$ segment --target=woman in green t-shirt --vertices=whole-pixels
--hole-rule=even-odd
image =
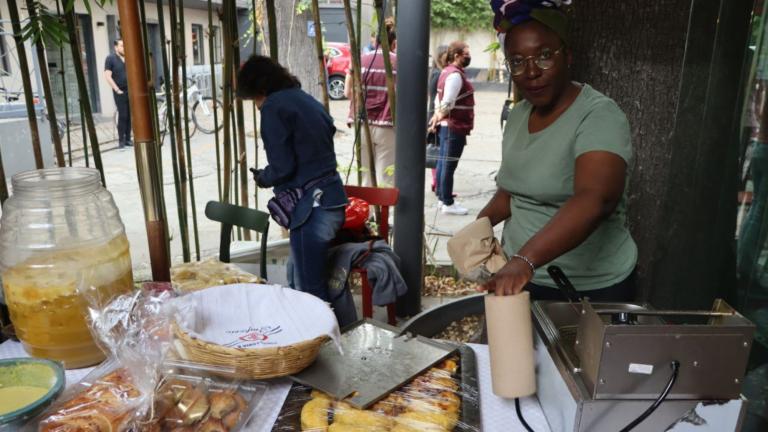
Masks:
[[[503,247],[510,260],[482,289],[501,295],[515,294],[524,289],[529,290],[535,299],[563,299],[562,295],[546,271],[536,270],[547,265],[558,265],[569,278],[576,289],[593,300],[632,300],[634,293],[634,271],[637,259],[637,248],[626,227],[626,188],[632,153],[629,127],[626,117],[616,103],[587,85],[573,82],[570,76],[571,54],[566,43],[567,17],[555,7],[562,2],[544,1],[541,7],[521,7],[531,2],[492,1],[496,16],[496,28],[507,33],[501,35],[507,63],[512,79],[525,98],[510,111],[504,131],[502,161],[497,178],[497,192],[477,217],[489,217],[493,226],[504,221]]]

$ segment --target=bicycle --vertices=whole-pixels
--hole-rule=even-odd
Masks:
[[[190,126],[190,137],[198,130],[206,134],[212,134],[222,129],[224,115],[221,101],[203,95],[194,79],[188,78],[187,95],[188,105],[191,105]],[[168,106],[164,86],[161,86],[162,91],[156,94],[158,105],[158,114],[160,121],[160,130],[161,134],[165,134],[167,127],[167,112]],[[214,110],[217,111],[219,123],[217,128],[215,127],[214,116]],[[180,100],[182,100],[184,94],[180,94]]]

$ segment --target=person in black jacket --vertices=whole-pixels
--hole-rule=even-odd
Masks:
[[[271,187],[282,210],[287,210],[287,218],[276,217],[271,202],[270,211],[277,222],[290,230],[291,259],[294,267],[293,287],[329,302],[327,256],[329,246],[344,222],[347,199],[340,176],[336,170],[337,165],[333,137],[336,130],[332,119],[319,102],[300,88],[300,82],[282,66],[268,57],[254,55],[243,65],[238,74],[238,97],[254,101],[261,114],[260,128],[268,163],[264,169],[252,170],[257,186],[264,188]]]

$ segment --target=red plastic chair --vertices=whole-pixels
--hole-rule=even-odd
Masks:
[[[397,204],[399,197],[399,190],[395,188],[378,188],[355,186],[345,186],[347,195],[357,197],[363,199],[371,205],[379,206],[381,215],[379,223],[379,236],[388,242],[389,230],[388,220],[389,214],[389,207]],[[368,318],[372,318],[373,313],[372,292],[372,288],[368,282],[367,271],[363,268],[355,266],[350,270],[360,275],[362,284],[363,317]],[[395,303],[386,305],[389,325],[396,325]]]

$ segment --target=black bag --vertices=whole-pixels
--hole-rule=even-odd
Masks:
[[[429,170],[429,168],[433,169],[437,168],[437,164],[439,159],[439,148],[436,144],[437,138],[437,132],[429,132],[426,140],[427,144],[426,149],[426,161],[425,165]]]

